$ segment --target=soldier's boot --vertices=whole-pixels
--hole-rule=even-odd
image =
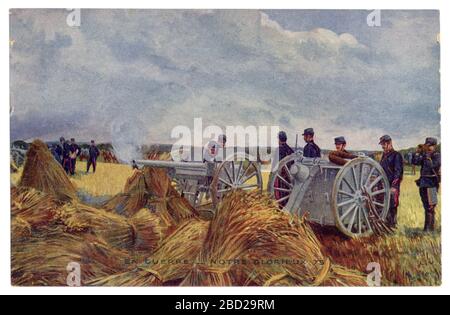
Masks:
[[[430,228],[430,216],[428,212],[426,212],[425,215],[425,221],[424,232],[428,232]]]
[[[435,230],[435,207],[433,206],[430,212],[429,230],[430,232],[434,232]]]

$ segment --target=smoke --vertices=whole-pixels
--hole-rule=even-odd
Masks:
[[[148,131],[144,123],[136,119],[126,119],[126,116],[123,120],[119,118],[112,123],[111,134],[112,143],[117,157],[123,163],[130,163],[134,160],[142,158],[142,154],[141,149],[144,144],[148,142]]]

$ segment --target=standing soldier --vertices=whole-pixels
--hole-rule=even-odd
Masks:
[[[76,143],[74,138],[71,139],[70,148],[70,174],[75,176],[76,164],[77,159],[81,152],[80,148]]]
[[[55,149],[55,153],[57,161],[62,165],[63,165],[64,157],[64,147],[66,142],[64,137],[61,137],[60,139],[60,143],[58,144],[57,145]]]
[[[336,150],[329,153],[329,161],[333,163],[342,166],[347,165],[348,161],[356,158],[359,157],[353,154],[352,154],[346,150],[346,147],[347,143],[345,138],[343,137],[337,137],[339,138],[335,138],[335,142]]]
[[[304,148],[304,152],[303,153],[304,157],[309,158],[321,158],[321,150],[314,141],[314,137],[315,133],[313,128],[309,128],[304,131],[303,137],[304,135],[304,139],[307,144]]]
[[[61,138],[62,158],[62,165],[67,174],[69,175],[71,170],[70,148],[70,144],[63,138]]]
[[[92,164],[93,169],[93,173],[97,172],[96,171],[97,159],[100,154],[100,152],[97,146],[96,145],[94,140],[92,140],[89,149],[89,156],[87,164],[87,172],[88,174],[91,166]]]
[[[397,216],[399,204],[400,196],[400,188],[403,177],[404,170],[403,167],[403,157],[399,152],[395,151],[393,146],[392,139],[388,134],[380,138],[380,143],[379,143],[382,147],[384,152],[380,163],[387,175],[391,189],[391,198],[390,209],[388,217],[388,223],[392,228],[396,228],[397,224]]]
[[[279,141],[278,156],[279,162],[288,156],[292,155],[294,152],[294,150],[287,144],[287,140],[288,140],[286,132],[282,131],[281,131],[278,136]]]
[[[427,138],[425,144],[420,146],[419,147],[413,159],[413,164],[421,166],[421,173],[420,178],[417,182],[420,189],[420,194],[425,211],[425,223],[424,232],[430,232],[435,230],[435,211],[438,201],[438,192],[440,184],[440,177],[441,159],[440,154],[437,150],[437,139],[433,138]]]

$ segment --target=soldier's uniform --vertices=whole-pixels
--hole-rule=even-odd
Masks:
[[[87,172],[88,174],[91,166],[92,165],[94,174],[96,172],[97,160],[97,159],[100,154],[100,152],[97,146],[93,143],[91,143],[91,145],[89,148],[89,156],[87,164]]]
[[[78,157],[81,153],[80,147],[72,140],[73,141],[70,145],[70,156],[71,154],[70,161],[70,173],[71,175],[75,175],[76,165],[77,159]]]
[[[304,148],[303,152],[303,156],[307,158],[321,158],[321,150],[318,145],[313,142],[315,141],[312,141],[308,143],[307,144]],[[310,128],[309,128],[305,130],[303,136],[309,135],[314,136],[314,129]]]
[[[416,153],[413,159],[413,164],[416,165],[421,166],[421,174],[420,178],[417,182],[420,192],[420,194],[425,212],[425,224],[424,231],[434,231],[435,225],[435,211],[438,201],[438,191],[440,184],[440,178],[441,158],[440,153],[436,152],[431,153]],[[426,139],[426,145],[437,146],[437,139],[431,138]]]
[[[380,163],[384,170],[388,178],[391,189],[394,188],[396,192],[391,192],[391,196],[390,209],[389,214],[387,219],[389,225],[396,228],[397,222],[397,216],[399,204],[400,196],[400,191],[401,183],[403,179],[404,170],[403,163],[403,157],[398,151],[393,150],[387,153],[383,153],[382,159]],[[383,136],[380,140],[380,144],[383,144],[385,142],[392,141],[391,137],[387,136]]]
[[[62,145],[62,152],[63,152],[62,156],[62,160],[63,164],[62,165],[67,174],[70,174],[71,170],[70,148],[70,146],[68,142],[64,142]]]
[[[348,162],[348,160],[351,160],[356,158],[359,157],[353,154],[352,154],[346,150],[342,150],[344,151],[333,151],[329,153],[329,161],[333,163],[342,166],[346,165]],[[335,144],[337,145],[342,144],[346,144],[346,141],[344,137],[337,137],[339,138],[335,138]]]

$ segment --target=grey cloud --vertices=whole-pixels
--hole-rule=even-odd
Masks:
[[[72,129],[70,123],[47,124],[35,123],[30,118],[34,116],[45,122],[53,121],[70,122],[69,116],[76,110],[83,113],[76,126],[82,138],[89,139],[94,135],[110,141],[116,136],[113,125],[125,126],[124,130],[138,142],[158,141],[168,142],[172,128],[180,124],[191,125],[195,117],[203,117],[206,122],[224,125],[251,124],[278,124],[292,133],[314,125],[322,134],[324,140],[345,132],[362,134],[354,140],[355,146],[366,147],[372,133],[375,139],[380,132],[392,133],[402,139],[402,145],[413,145],[429,126],[438,126],[440,117],[436,109],[440,103],[439,70],[439,46],[431,40],[440,32],[437,12],[386,12],[382,29],[368,29],[361,20],[367,11],[336,11],[326,12],[288,11],[284,12],[224,11],[82,10],[82,27],[73,29],[64,25],[66,10],[21,10],[11,15],[11,38],[17,41],[11,52],[11,100],[16,110],[12,122],[12,138],[43,137],[57,137],[65,127]],[[429,135],[440,136],[439,128],[432,127]],[[139,126],[139,131],[132,130],[134,125]]]

